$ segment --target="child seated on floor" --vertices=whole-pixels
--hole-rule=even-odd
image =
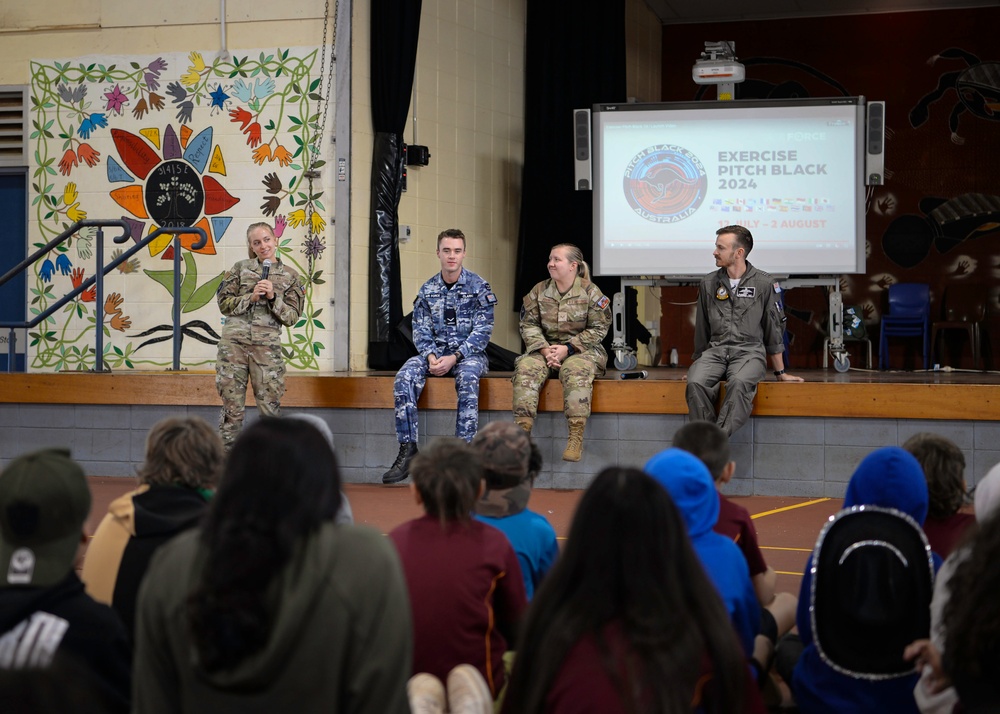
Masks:
[[[947,558],[961,540],[967,529],[976,522],[976,515],[959,510],[966,502],[965,465],[964,454],[955,443],[945,437],[930,433],[918,433],[911,437],[903,444],[903,448],[914,456],[922,467],[928,487],[929,507],[923,529],[933,551],[943,558]]]
[[[541,467],[541,453],[525,431],[513,422],[493,422],[480,429],[470,444],[482,456],[486,486],[483,496],[475,503],[476,518],[502,531],[508,538],[520,562],[527,598],[531,599],[542,579],[552,566],[559,553],[555,530],[543,516],[527,508],[533,482]]]
[[[734,635],[721,600],[711,592],[713,587],[690,543],[682,517],[664,488],[636,468],[608,467],[596,476],[578,503],[564,551],[536,595],[526,619],[502,714],[627,714],[677,712],[705,714],[763,714],[764,707],[748,673],[743,653]]]
[[[909,621],[926,614],[929,629],[929,596],[926,608],[917,599],[917,592],[906,579],[885,577],[893,571],[881,566],[894,560],[874,564],[857,582],[858,586],[850,591],[851,582],[843,581],[841,587],[826,591],[830,597],[824,598],[818,588],[814,591],[814,564],[819,546],[807,560],[802,579],[796,622],[801,639],[802,651],[791,673],[781,672],[786,681],[791,681],[795,701],[802,714],[841,714],[846,711],[861,714],[917,714],[913,691],[919,674],[911,669],[902,675],[861,677],[848,673],[842,664],[833,664],[827,654],[831,644],[822,645],[817,639],[814,625],[817,609],[823,602],[842,603],[843,625],[827,628],[853,644],[853,653],[862,659],[884,645],[886,625]],[[922,470],[916,459],[904,449],[894,446],[876,449],[861,461],[848,483],[843,504],[845,509],[861,506],[889,509],[904,514],[919,527],[925,520],[928,507],[928,491]],[[930,559],[932,571],[940,565],[940,559],[924,546],[920,557]],[[888,540],[878,531],[867,535],[866,542],[877,545]],[[900,659],[908,640],[897,647]],[[899,559],[916,565],[912,558]]]
[[[709,470],[719,494],[719,516],[713,530],[732,539],[743,553],[749,567],[752,583],[762,610],[761,634],[769,640],[771,646],[794,626],[798,598],[791,593],[775,591],[776,573],[765,561],[760,549],[756,530],[749,513],[745,508],[729,500],[721,491],[735,473],[736,463],[732,460],[728,435],[713,422],[695,421],[687,424],[676,432],[673,438],[673,445],[698,457]],[[764,663],[767,658],[755,651],[755,657]]]
[[[514,640],[515,628],[527,605],[520,565],[508,538],[497,529],[472,519],[472,509],[484,490],[482,461],[479,453],[458,438],[438,437],[410,463],[411,486],[416,502],[424,508],[426,515],[399,525],[389,534],[400,556],[409,591],[414,631],[413,673],[408,690],[413,711],[445,711],[443,680],[447,681],[450,710],[491,712],[493,701],[506,683],[502,656]],[[466,709],[458,697],[476,700],[477,706]]]
[[[760,608],[750,579],[748,566],[739,549],[730,539],[713,531],[719,515],[719,498],[711,477],[706,466],[692,454],[677,448],[671,448],[654,455],[646,464],[643,470],[666,489],[683,517],[693,548],[722,599],[748,659],[753,655],[755,638],[760,628]]]

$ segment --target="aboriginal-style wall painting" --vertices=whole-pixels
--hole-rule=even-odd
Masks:
[[[207,239],[202,247],[197,232],[180,236],[181,365],[188,369],[212,369],[223,319],[215,302],[215,292],[226,271],[237,261],[247,258],[246,228],[257,221],[271,221],[279,238],[280,258],[305,279],[306,302],[301,319],[283,337],[284,358],[290,370],[310,371],[328,368],[330,335],[322,314],[330,294],[326,231],[334,213],[321,140],[334,109],[327,104],[333,69],[316,47],[238,51],[212,60],[206,52],[149,56],[108,56],[31,61],[29,255],[83,219],[124,220],[131,237],[116,243],[124,233],[120,226],[105,227],[101,241],[96,227],[82,227],[28,272],[28,319],[34,318],[147,236],[163,227],[203,228]],[[158,369],[173,365],[174,244],[172,235],[162,235],[105,275],[101,311],[93,285],[28,333],[28,366],[33,371],[92,369],[95,363],[95,329],[103,330],[103,366],[113,369]]]

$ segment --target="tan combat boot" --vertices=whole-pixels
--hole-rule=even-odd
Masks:
[[[534,418],[530,417],[519,416],[514,418],[515,423],[530,435],[533,427]]]
[[[567,445],[562,457],[566,461],[578,462],[582,458],[583,440],[586,418],[568,418],[568,438]]]

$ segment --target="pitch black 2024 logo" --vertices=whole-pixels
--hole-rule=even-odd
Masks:
[[[624,194],[631,208],[644,219],[658,223],[674,223],[685,219],[695,213],[704,200],[707,189],[707,177],[705,169],[699,158],[683,147],[667,144],[660,144],[645,148],[634,156],[627,166],[623,180]]]

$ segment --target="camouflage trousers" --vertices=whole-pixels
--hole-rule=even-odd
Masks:
[[[722,345],[708,348],[692,364],[687,373],[686,398],[691,420],[715,421],[722,430],[731,435],[745,424],[750,417],[758,384],[766,376],[766,360],[762,346],[748,349]],[[720,383],[724,379],[726,383],[726,392],[717,416],[715,409],[720,390]]]
[[[418,435],[417,403],[426,383],[428,372],[427,359],[418,355],[407,360],[397,373],[394,384],[395,427],[398,443],[417,443]],[[466,358],[456,365],[447,376],[454,377],[457,395],[456,436],[470,443],[478,429],[479,405],[479,380],[488,370],[488,361],[485,355],[474,355]]]
[[[216,368],[216,386],[223,403],[220,419],[219,432],[223,442],[228,449],[237,438],[243,425],[248,380],[251,384],[258,410],[262,416],[280,416],[280,401],[285,391],[285,369],[280,346],[248,345],[223,340],[219,342]]]
[[[557,374],[563,387],[564,403],[564,411],[567,418],[589,418],[591,411],[592,384],[599,368],[593,361],[582,355],[570,355],[558,370],[550,369],[541,353],[529,353],[518,358],[513,377],[513,417],[536,417],[540,391],[548,378]]]

